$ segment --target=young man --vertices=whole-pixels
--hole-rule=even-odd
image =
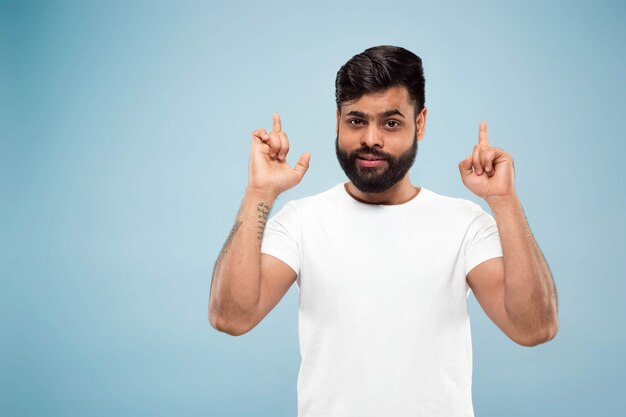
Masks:
[[[269,313],[295,281],[300,289],[299,324],[302,362],[298,379],[298,417],[369,416],[473,416],[471,392],[472,355],[467,300],[471,288],[484,311],[505,334],[520,345],[531,346],[553,339],[558,329],[556,291],[551,273],[530,231],[514,186],[514,167],[511,155],[490,145],[485,124],[481,123],[474,151],[458,164],[461,178],[467,188],[488,202],[494,217],[469,200],[447,197],[411,184],[409,173],[425,131],[428,110],[424,106],[424,80],[421,59],[403,48],[379,45],[353,57],[338,72],[336,82],[337,120],[336,154],[349,180],[315,196],[289,202],[267,223],[268,213],[278,194],[298,184],[309,166],[310,154],[304,153],[293,170],[285,161],[290,144],[275,113],[271,133],[258,128],[252,135],[248,186],[234,226],[217,261],[210,296],[209,320],[216,329],[236,336],[250,331]]]

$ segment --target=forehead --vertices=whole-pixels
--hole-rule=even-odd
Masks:
[[[392,109],[397,109],[405,114],[409,114],[411,109],[414,107],[407,90],[405,86],[395,86],[379,92],[367,93],[355,101],[342,104],[342,112],[359,111],[368,114],[377,114]]]

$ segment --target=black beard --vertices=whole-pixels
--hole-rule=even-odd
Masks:
[[[382,151],[377,147],[372,148],[364,146],[354,151],[349,154],[338,146],[338,135],[336,141],[336,154],[341,167],[349,179],[361,192],[368,193],[380,193],[389,189],[403,178],[414,163],[417,154],[418,146],[418,141],[416,135],[412,146],[398,157],[394,157],[387,153]],[[381,157],[386,160],[387,167],[359,167],[357,164],[358,154],[367,153]]]

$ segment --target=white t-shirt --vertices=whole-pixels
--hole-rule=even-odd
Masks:
[[[472,417],[473,413],[471,390],[472,376],[472,348],[467,303],[470,289],[466,281],[467,272],[487,259],[503,256],[496,221],[478,205],[468,200],[444,196],[423,188],[411,201],[397,205],[375,205],[358,202],[347,193],[342,183],[325,192],[289,202],[268,221],[262,244],[262,252],[282,260],[296,272],[299,291],[299,327],[301,362],[297,385],[299,417]]]

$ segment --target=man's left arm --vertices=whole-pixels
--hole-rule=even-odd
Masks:
[[[532,346],[549,341],[556,335],[558,328],[558,303],[556,289],[550,270],[541,251],[532,234],[514,187],[514,167],[511,155],[501,149],[489,145],[485,123],[481,123],[479,130],[479,141],[472,154],[458,164],[463,183],[471,191],[488,202],[497,224],[502,247],[503,257],[490,259],[476,266],[468,273],[467,280],[481,306],[496,325],[515,342],[525,346]]]

